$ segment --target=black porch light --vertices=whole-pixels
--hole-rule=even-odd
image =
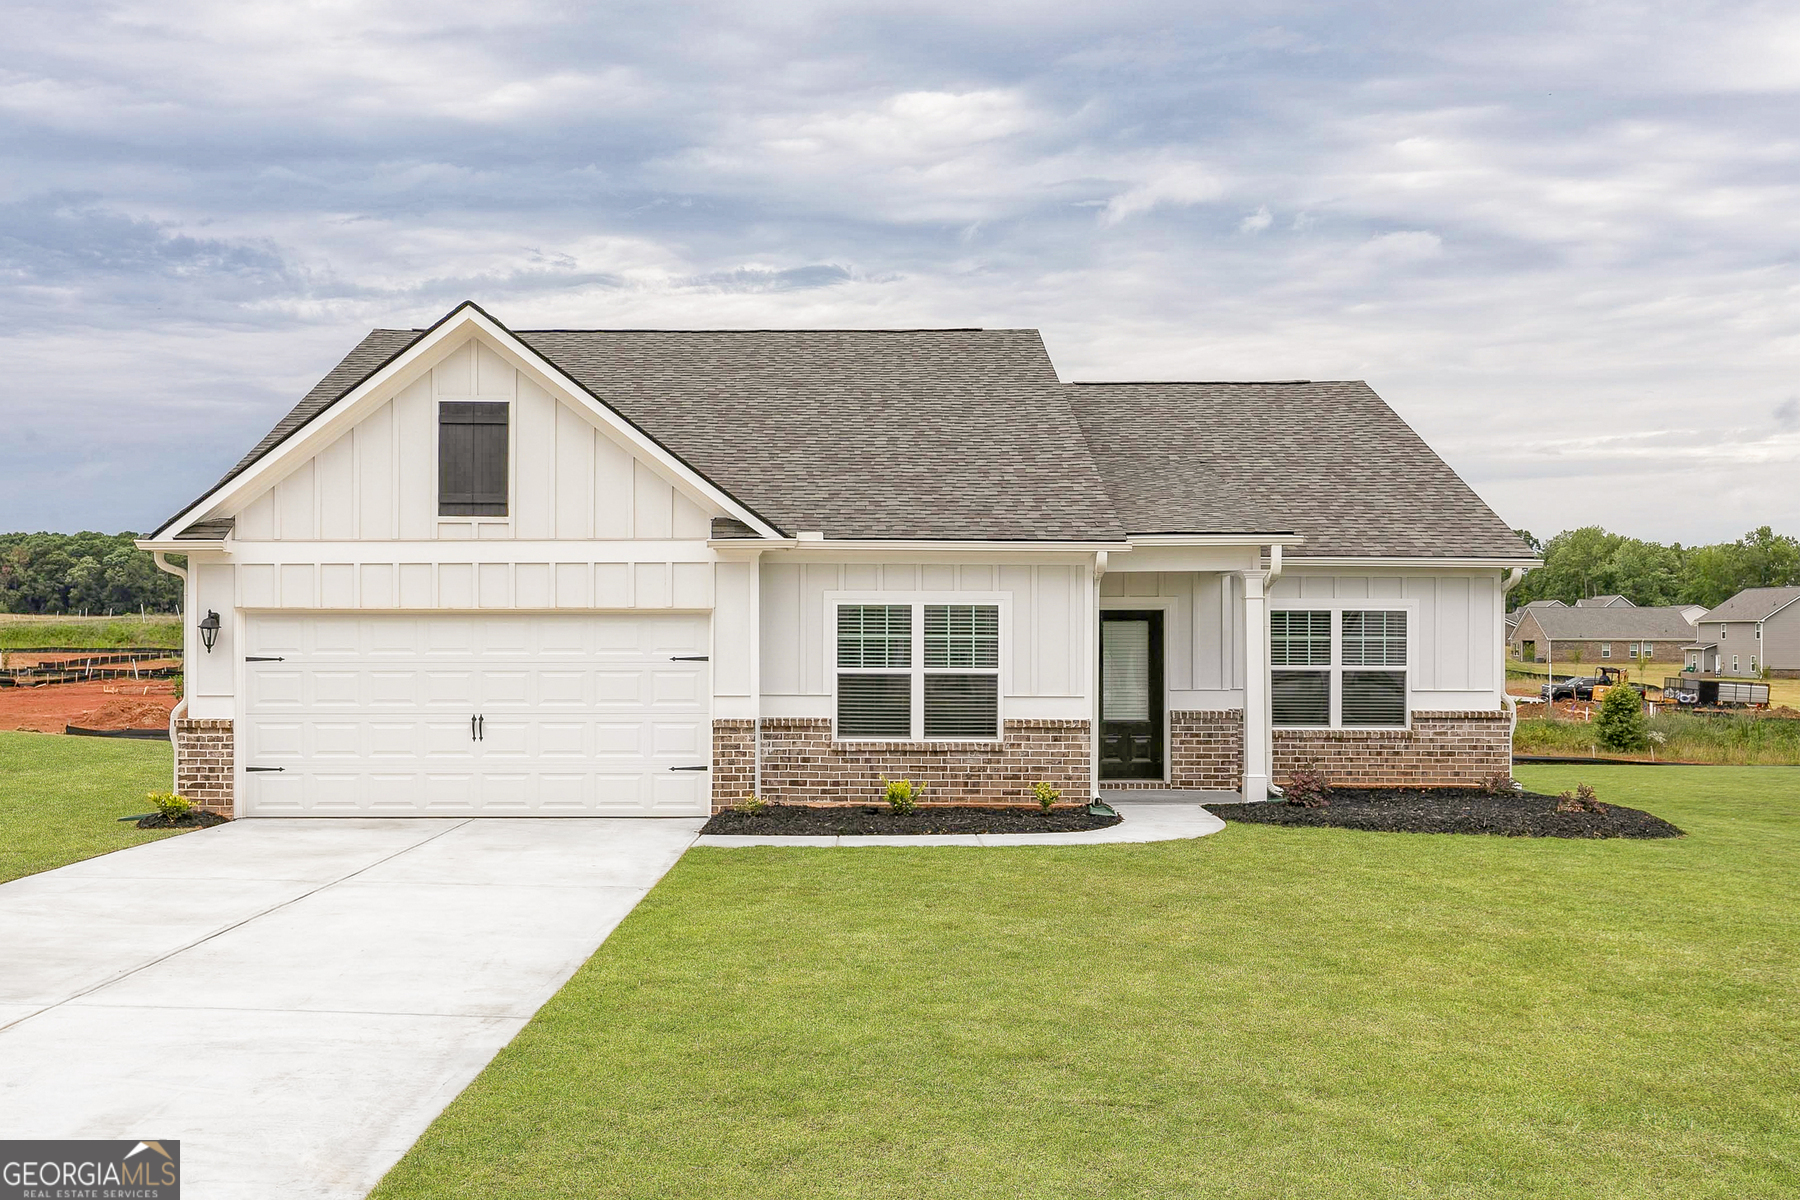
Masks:
[[[204,618],[197,624],[203,645],[207,652],[211,652],[215,644],[221,625],[220,617],[216,611],[209,610]]]

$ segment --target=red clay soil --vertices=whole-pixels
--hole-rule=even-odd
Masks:
[[[126,681],[106,681],[0,688],[0,729],[61,733],[66,725],[97,729],[165,728],[176,700],[171,680],[154,680],[137,683]]]

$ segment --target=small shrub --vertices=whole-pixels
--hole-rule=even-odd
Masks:
[[[1061,792],[1045,781],[1039,781],[1034,786],[1034,796],[1043,813],[1048,814],[1060,798]]]
[[[1647,721],[1644,714],[1642,696],[1634,689],[1625,685],[1615,685],[1606,691],[1594,720],[1596,734],[1599,744],[1615,751],[1641,751],[1649,746]]]
[[[1288,781],[1283,790],[1284,802],[1289,806],[1312,808],[1328,808],[1332,789],[1324,771],[1317,763],[1309,762],[1300,765],[1290,772]]]
[[[747,793],[744,798],[733,804],[733,810],[738,813],[746,815],[755,815],[763,813],[768,807],[768,803],[754,793]]]
[[[909,779],[891,780],[882,775],[881,779],[884,786],[884,797],[891,811],[899,815],[906,815],[915,811],[919,799],[927,788],[925,784],[914,785]]]
[[[1574,792],[1565,791],[1559,794],[1556,810],[1561,813],[1590,813],[1603,814],[1609,811],[1608,806],[1598,801],[1595,789],[1586,783],[1578,785]]]
[[[156,810],[158,814],[166,819],[173,820],[181,818],[191,812],[193,807],[190,801],[179,795],[167,792],[155,792],[147,795],[147,800]]]
[[[1506,772],[1496,772],[1481,779],[1477,785],[1480,791],[1490,796],[1510,796],[1520,790],[1520,785]]]

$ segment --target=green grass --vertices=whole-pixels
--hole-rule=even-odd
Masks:
[[[1800,1192],[1800,768],[1521,768],[1528,786],[1553,792],[1591,781],[1604,799],[1645,807],[1690,831],[1686,839],[1653,842],[1532,840],[1237,826],[1200,841],[1139,846],[1045,849],[698,850],[688,854],[579,973],[443,1115],[373,1194],[381,1200],[415,1197],[1773,1197]]]
[[[116,647],[156,647],[180,649],[184,630],[179,616],[153,615],[146,620],[135,617],[106,618],[10,619],[0,619],[0,650],[31,647],[39,648],[98,649]]]
[[[1710,716],[1664,710],[1648,720],[1649,729],[1667,739],[1654,750],[1658,759],[1723,764],[1800,765],[1800,720],[1731,714]],[[1591,722],[1521,718],[1514,735],[1515,753],[1611,757],[1641,760],[1650,756],[1648,751],[1617,754],[1597,747],[1597,726]]]
[[[117,821],[116,817],[147,812],[146,793],[169,789],[172,751],[166,742],[92,738],[0,731],[0,883],[140,843],[171,836],[171,831],[142,831]]]

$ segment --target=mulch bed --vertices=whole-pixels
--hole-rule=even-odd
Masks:
[[[213,813],[196,810],[192,810],[178,817],[169,818],[160,813],[153,813],[142,818],[135,823],[136,827],[141,829],[206,828],[226,823],[228,818]]]
[[[882,805],[834,806],[772,805],[757,814],[728,811],[714,815],[703,828],[702,833],[769,836],[894,835],[1037,833],[1084,831],[1118,824],[1119,816],[1089,815],[1085,808],[1057,808],[1047,815],[1037,809],[966,806],[923,807],[903,816]]]
[[[1632,808],[1606,804],[1606,812],[1557,812],[1558,797],[1528,792],[1496,797],[1476,789],[1333,789],[1328,808],[1305,808],[1280,801],[1207,805],[1207,810],[1226,821],[1290,826],[1329,827],[1388,832],[1484,834],[1517,837],[1610,838],[1669,838],[1685,836],[1684,831],[1653,815]]]

